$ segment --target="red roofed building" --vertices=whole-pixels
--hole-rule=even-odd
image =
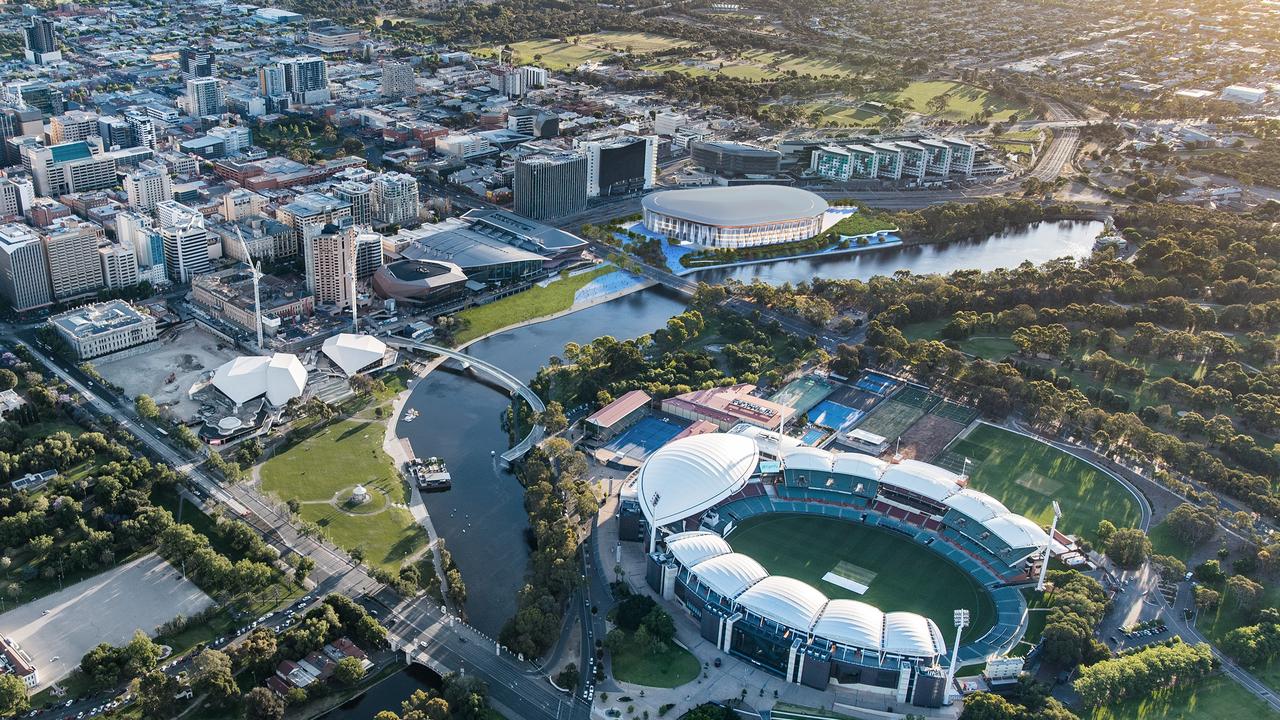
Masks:
[[[633,390],[623,395],[591,415],[584,422],[584,430],[587,438],[600,442],[605,442],[632,425],[644,414],[644,410],[652,399],[648,394],[640,390]]]

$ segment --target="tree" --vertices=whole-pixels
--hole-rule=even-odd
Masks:
[[[1194,602],[1197,608],[1201,610],[1211,610],[1215,608],[1220,604],[1221,594],[1217,591],[1202,585],[1197,585],[1194,589]]]
[[[1242,575],[1233,575],[1226,580],[1226,594],[1236,608],[1248,611],[1255,610],[1263,597],[1264,589],[1262,585]]]
[[[12,717],[27,711],[30,707],[24,682],[12,673],[0,674],[0,717]]]
[[[311,558],[307,556],[303,556],[299,560],[297,565],[294,570],[294,579],[297,584],[302,585],[315,566],[315,561]]]
[[[174,707],[175,696],[179,691],[180,684],[177,679],[160,670],[153,670],[142,676],[139,681],[137,693],[137,701],[145,717],[166,717],[170,715]]]
[[[0,369],[0,391],[12,389],[17,386],[18,380],[17,375],[12,370],[6,369]]]
[[[572,691],[576,689],[580,681],[580,674],[575,663],[570,662],[556,676],[556,684],[560,687]]]
[[[1181,580],[1184,576],[1186,572],[1186,565],[1178,558],[1166,555],[1152,555],[1150,560],[1164,580],[1173,581]]]
[[[365,670],[358,659],[351,657],[346,657],[339,661],[336,665],[333,672],[333,679],[343,687],[352,687],[358,683],[365,676]]]
[[[159,417],[159,409],[156,403],[149,395],[143,394],[139,394],[135,399],[135,409],[138,415],[143,418],[149,420],[154,420]]]
[[[207,693],[211,702],[217,705],[224,705],[241,693],[235,681],[230,658],[222,652],[211,649],[205,649],[193,660],[192,685],[197,692]]]
[[[265,687],[258,686],[252,689],[244,696],[245,712],[246,720],[281,720],[285,713],[285,701],[274,692]]]
[[[1111,536],[1106,544],[1105,551],[1107,557],[1120,568],[1130,570],[1141,567],[1152,549],[1150,541],[1142,530],[1135,528],[1124,528],[1118,530]]]
[[[1217,524],[1213,514],[1208,510],[1186,503],[1181,503],[1170,512],[1165,521],[1176,536],[1184,542],[1193,546],[1200,546],[1212,538],[1216,532]]]
[[[568,423],[563,407],[561,403],[553,400],[547,403],[545,410],[538,417],[538,422],[543,425],[549,434],[555,434],[560,432],[566,428]]]
[[[1104,519],[1098,522],[1096,533],[1097,539],[1100,545],[1105,546],[1108,541],[1117,530],[1117,528],[1110,520]]]

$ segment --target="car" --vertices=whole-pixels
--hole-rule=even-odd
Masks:
[[[64,707],[69,707],[74,703],[74,699],[70,699],[65,702]]]

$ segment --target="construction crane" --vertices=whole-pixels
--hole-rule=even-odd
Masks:
[[[254,296],[254,303],[256,334],[257,347],[260,353],[263,349],[263,330],[260,299],[260,280],[263,275],[260,269],[260,265],[254,262],[246,242],[243,238],[240,228],[237,224],[235,230],[245,256],[245,262],[250,267]]]

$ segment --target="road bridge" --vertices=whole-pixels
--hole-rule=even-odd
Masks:
[[[413,340],[392,337],[385,340],[387,344],[397,348],[414,350],[438,355],[459,361],[467,368],[482,373],[525,401],[535,413],[540,414],[546,410],[545,404],[537,394],[523,382],[500,367],[459,350]],[[534,424],[531,430],[519,443],[502,453],[500,457],[504,465],[508,467],[515,461],[521,458],[544,438],[545,428],[539,424]]]

